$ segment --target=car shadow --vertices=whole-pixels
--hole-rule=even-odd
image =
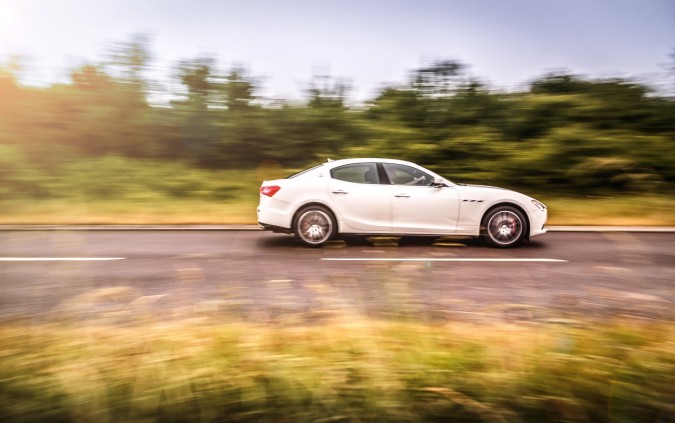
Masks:
[[[465,238],[418,236],[390,237],[379,237],[357,236],[349,235],[351,236],[343,236],[334,241],[330,241],[326,247],[341,245],[348,248],[367,247],[376,247],[385,246],[389,247],[424,248],[445,248],[460,247],[483,248],[492,250],[496,248],[490,246],[480,238]],[[312,249],[312,247],[307,247],[295,237],[287,235],[271,235],[265,236],[258,239],[257,246],[263,248],[303,248]],[[538,240],[531,240],[522,243],[520,246],[513,248],[513,250],[534,250],[547,248],[546,244]]]
[[[523,241],[520,245],[510,248],[512,250],[530,250],[543,249],[547,248],[546,244],[538,240]],[[483,248],[493,250],[501,248],[493,247],[481,238],[474,238],[463,241],[468,246],[476,248]]]
[[[267,234],[270,236],[264,236],[259,238],[256,243],[257,247],[270,248],[286,248],[293,247],[293,248],[303,245],[294,237],[289,235],[271,234]]]

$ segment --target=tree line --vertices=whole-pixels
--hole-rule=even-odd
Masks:
[[[565,72],[548,73],[518,91],[503,92],[470,75],[465,64],[443,59],[411,71],[406,82],[385,86],[371,99],[357,106],[349,102],[349,86],[337,79],[318,78],[311,82],[303,102],[259,98],[260,82],[243,67],[220,70],[213,59],[200,57],[176,63],[171,89],[162,89],[146,76],[151,56],[146,37],[135,37],[116,46],[102,63],[85,64],[72,71],[69,82],[37,87],[21,85],[16,71],[5,65],[0,71],[0,183],[9,183],[14,168],[31,167],[48,172],[71,160],[110,156],[180,162],[206,169],[252,168],[264,161],[274,161],[287,168],[301,167],[329,157],[393,157],[421,163],[454,180],[540,188],[563,193],[672,192],[675,180],[675,99],[628,78],[589,78]],[[159,106],[153,98],[170,99]]]

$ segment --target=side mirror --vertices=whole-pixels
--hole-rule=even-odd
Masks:
[[[438,188],[442,187],[446,187],[448,186],[444,181],[442,178],[436,177],[435,177],[432,184],[433,187],[438,187]]]

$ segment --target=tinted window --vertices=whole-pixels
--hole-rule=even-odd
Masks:
[[[383,166],[392,184],[402,185],[432,186],[434,178],[430,175],[418,169],[406,165],[385,163]]]
[[[331,170],[331,176],[332,178],[348,182],[372,184],[378,184],[379,182],[377,167],[375,163],[356,163],[342,166]]]

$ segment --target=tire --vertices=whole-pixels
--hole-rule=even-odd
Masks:
[[[511,206],[499,206],[487,212],[482,221],[483,236],[486,242],[491,246],[499,248],[508,248],[516,246],[520,244],[526,236],[529,231],[527,221],[521,211]]]
[[[305,245],[312,247],[320,247],[324,245],[336,235],[337,231],[337,225],[336,220],[332,212],[326,208],[321,206],[316,205],[314,206],[309,206],[300,210],[296,215],[293,226],[295,234]]]

